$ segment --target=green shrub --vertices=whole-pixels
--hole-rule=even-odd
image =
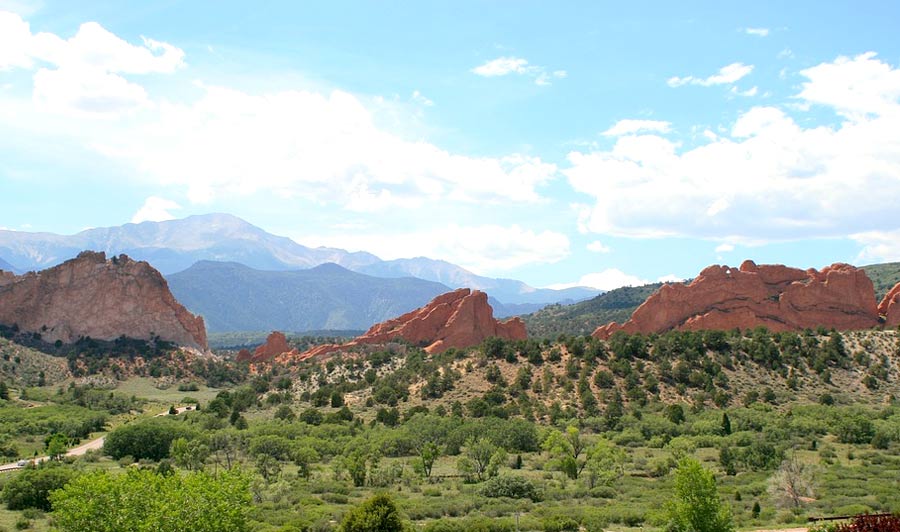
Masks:
[[[51,508],[49,497],[50,492],[63,487],[76,476],[76,472],[69,468],[54,464],[48,464],[38,468],[27,468],[6,483],[0,496],[10,510],[22,510],[34,507],[48,512]]]
[[[517,499],[530,499],[535,502],[541,500],[541,494],[531,481],[523,477],[511,475],[504,475],[490,479],[484,483],[480,490],[481,495],[494,498],[503,497]]]
[[[404,522],[393,500],[386,494],[377,494],[349,512],[343,520],[339,528],[339,532],[404,532],[411,528]]]
[[[105,440],[103,449],[105,453],[116,460],[129,455],[135,460],[148,459],[157,461],[168,457],[172,441],[178,438],[192,439],[195,435],[194,430],[187,427],[182,423],[162,418],[156,418],[120,427],[108,434]]]

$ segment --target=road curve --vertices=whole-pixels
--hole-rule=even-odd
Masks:
[[[80,456],[91,450],[98,450],[102,448],[105,440],[105,435],[82,444],[67,451],[65,456]],[[50,456],[41,456],[41,457],[24,460],[25,465],[19,465],[22,460],[15,462],[0,465],[0,472],[12,471],[22,469],[30,463],[40,463],[49,460]],[[185,406],[176,408],[177,414],[180,414],[186,411],[193,410],[194,406]],[[155,417],[161,417],[169,415],[169,409],[154,416]]]

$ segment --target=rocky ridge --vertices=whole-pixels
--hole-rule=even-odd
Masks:
[[[276,331],[272,331],[267,338],[265,343],[257,347],[252,354],[248,349],[241,349],[236,358],[236,362],[248,362],[252,363],[269,362],[280,356],[293,357],[299,356],[299,351],[288,344],[286,337],[282,332]]]
[[[898,283],[887,293],[878,306],[878,311],[880,315],[884,317],[884,323],[886,327],[894,328],[900,326],[900,283]]]
[[[124,255],[107,260],[105,253],[86,251],[76,257],[52,268],[19,276],[6,272],[0,272],[0,324],[17,325],[22,330],[40,334],[44,341],[71,343],[84,336],[100,340],[114,340],[122,336],[138,339],[151,340],[155,338],[204,351],[208,349],[206,331],[203,319],[190,313],[174,298],[161,274],[146,262],[135,261]]]
[[[484,292],[463,288],[440,295],[424,306],[391,320],[374,325],[363,335],[348,343],[317,346],[301,354],[300,360],[340,351],[346,351],[361,345],[382,344],[401,339],[424,348],[427,353],[441,353],[451,348],[464,349],[478,344],[488,337],[498,337],[509,340],[527,339],[527,334],[524,323],[517,317],[502,322],[493,318],[493,311]]]
[[[764,326],[774,332],[822,327],[844,330],[868,329],[881,324],[880,314],[894,313],[900,322],[900,288],[895,287],[882,302],[883,311],[876,305],[873,284],[864,271],[848,264],[837,263],[818,271],[814,269],[803,270],[782,265],[757,265],[748,259],[737,269],[727,266],[714,265],[706,268],[689,284],[672,283],[664,285],[635,310],[630,319],[622,325],[611,323],[597,328],[592,335],[605,340],[617,331],[648,334],[670,330],[745,329]]]

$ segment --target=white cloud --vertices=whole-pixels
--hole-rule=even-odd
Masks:
[[[154,196],[149,196],[141,207],[131,219],[131,223],[140,223],[146,221],[158,222],[169,220],[176,218],[168,211],[180,209],[182,207],[175,202],[167,199]]]
[[[755,36],[760,37],[765,37],[769,35],[770,31],[768,28],[757,28],[749,27],[744,30],[746,34]]]
[[[671,129],[671,123],[666,121],[634,119],[624,119],[619,121],[606,131],[602,133],[605,136],[620,136],[630,134],[645,132],[651,132],[668,133]]]
[[[900,109],[898,102],[900,95],[900,70],[877,59],[873,51],[852,58],[840,57],[831,63],[824,63],[801,71],[800,74],[809,79],[803,83],[798,98],[808,103],[831,107],[840,115],[854,121],[888,115],[895,118]]]
[[[471,70],[478,75],[486,77],[494,77],[503,76],[514,73],[517,74],[529,74],[536,73],[540,67],[530,66],[527,60],[515,57],[502,57],[489,61]]]
[[[758,87],[754,86],[749,89],[742,91],[737,88],[738,87],[733,85],[730,92],[735,95],[739,96],[752,97],[758,95]]]
[[[536,85],[550,85],[553,78],[560,79],[567,77],[567,71],[563,70],[556,70],[549,72],[542,66],[531,65],[528,61],[522,58],[514,57],[501,57],[488,61],[481,65],[472,69],[471,72],[480,76],[487,77],[498,77],[513,74],[532,77]]]
[[[593,288],[606,291],[625,286],[638,286],[649,284],[650,281],[642,279],[636,276],[630,275],[616,268],[610,268],[600,272],[585,274],[577,281],[573,283],[557,284],[551,285],[546,288],[558,289],[562,289],[580,286]]]
[[[608,253],[612,251],[611,248],[605,245],[600,241],[593,241],[587,245],[587,250],[597,253]]]
[[[688,236],[741,242],[833,237],[897,229],[896,206],[900,200],[900,70],[867,53],[852,59],[842,58],[801,71],[806,80],[795,100],[803,106],[820,105],[834,110],[846,120],[834,126],[804,126],[781,109],[771,106],[754,107],[740,115],[730,128],[703,145],[684,149],[676,142],[651,133],[619,137],[611,150],[573,151],[568,156],[570,166],[562,171],[576,190],[594,198],[593,206],[578,208],[580,227],[601,234],[637,237]]]
[[[179,188],[193,203],[206,203],[222,196],[245,196],[262,190],[287,198],[301,198],[367,212],[451,202],[488,203],[541,201],[538,188],[558,177],[556,166],[533,156],[514,153],[495,157],[472,157],[450,152],[420,139],[408,139],[376,126],[377,103],[370,109],[358,97],[338,90],[329,93],[286,91],[257,94],[197,82],[190,90],[200,96],[175,102],[156,99],[141,86],[119,74],[168,73],[184,65],[183,52],[173,46],[145,38],[143,46],[129,44],[94,23],[82,24],[75,36],[67,40],[48,33],[32,34],[27,24],[14,14],[0,16],[0,67],[35,69],[33,101],[0,98],[0,120],[13,131],[40,139],[67,139],[128,169],[129,177],[144,184]],[[431,101],[416,90],[411,97],[426,106]],[[92,118],[108,115],[119,119],[98,121]]]
[[[570,243],[565,235],[547,230],[538,232],[515,225],[509,226],[490,225],[466,226],[451,224],[444,227],[398,234],[366,234],[343,232],[333,235],[297,235],[294,240],[308,246],[322,246],[369,251],[384,259],[407,258],[421,256],[447,260],[480,274],[487,274],[506,271],[529,264],[558,262],[570,254]]]
[[[328,95],[295,91],[254,95],[226,88],[203,86],[204,95],[192,104],[161,103],[156,111],[128,129],[91,139],[90,145],[108,157],[128,163],[153,183],[186,187],[193,201],[205,201],[222,194],[245,194],[268,189],[287,197],[301,197],[343,204],[360,212],[427,201],[538,201],[537,187],[556,177],[556,167],[535,157],[515,154],[497,158],[485,157],[476,158],[450,153],[424,141],[408,141],[376,127],[371,113],[355,96],[337,90]]]
[[[148,101],[146,91],[138,84],[123,77],[122,74],[141,75],[159,73],[171,73],[184,65],[184,52],[172,45],[144,37],[141,45],[133,45],[113,34],[94,21],[82,24],[74,36],[65,40],[54,34],[44,32],[32,34],[29,24],[18,15],[8,12],[0,12],[0,70],[37,68],[34,78],[34,98],[36,103],[46,110],[92,116],[114,115],[146,105]]]
[[[856,258],[856,264],[864,264],[900,261],[900,229],[893,229],[895,230],[872,231],[850,235],[851,238],[863,247]]]
[[[719,245],[713,250],[717,253],[723,253],[730,252],[734,251],[735,247],[734,245],[727,243],[723,243]]]
[[[697,78],[693,76],[680,77],[676,76],[672,77],[667,80],[667,84],[671,87],[678,87],[689,84],[693,85],[708,86],[728,84],[732,84],[750,74],[753,70],[754,66],[736,62],[723,67],[715,74],[705,78]]]

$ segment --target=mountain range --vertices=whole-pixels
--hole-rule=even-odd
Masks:
[[[328,263],[304,270],[282,271],[263,271],[233,262],[199,261],[186,270],[167,276],[169,287],[176,299],[193,312],[203,316],[210,332],[279,330],[292,331],[366,329],[371,325],[400,315],[423,305],[438,295],[447,292],[449,288],[439,283],[411,278],[378,278],[354,272],[333,263]]]
[[[352,278],[354,294],[361,297],[367,282],[374,293],[386,286],[383,280],[394,279],[392,286],[401,294],[396,301],[381,301],[388,308],[415,308],[430,299],[417,280],[430,281],[432,289],[474,288],[487,293],[499,317],[532,312],[550,303],[567,304],[597,296],[598,290],[582,287],[559,290],[535,288],[517,280],[484,277],[445,261],[422,257],[384,261],[372,254],[325,247],[310,248],[285,237],[273,235],[237,217],[227,214],[207,214],[160,222],[131,223],[115,227],[87,229],[74,235],[63,235],[0,230],[0,269],[21,272],[48,268],[74,257],[83,250],[103,251],[109,256],[125,254],[135,259],[149,262],[173,283],[173,290],[190,310],[207,316],[207,311],[218,312],[199,303],[211,300],[191,292],[181,279],[196,277],[195,263],[206,261],[198,267],[210,273],[214,266],[205,262],[232,263],[215,270],[219,283],[243,291],[253,282],[258,289],[275,281],[263,272],[296,272],[330,263],[365,276]],[[351,307],[368,305],[366,298],[347,299],[348,293],[334,293],[322,300],[350,305],[331,308],[332,317],[318,316],[314,329],[332,328],[324,324],[347,323],[336,328],[365,328],[375,322],[365,322],[366,310],[359,313]],[[211,331],[241,324],[241,331],[254,324],[264,325],[262,321],[249,319],[249,314],[240,310],[240,304],[219,298],[217,308],[233,308],[248,320],[207,318]],[[324,283],[320,288],[336,290],[335,280],[319,271],[284,277],[295,283],[301,278],[309,290],[315,278]],[[263,329],[276,328],[269,321]],[[235,265],[242,265],[248,269],[243,271]],[[306,330],[292,327],[285,330]],[[342,313],[348,318],[336,317]]]

